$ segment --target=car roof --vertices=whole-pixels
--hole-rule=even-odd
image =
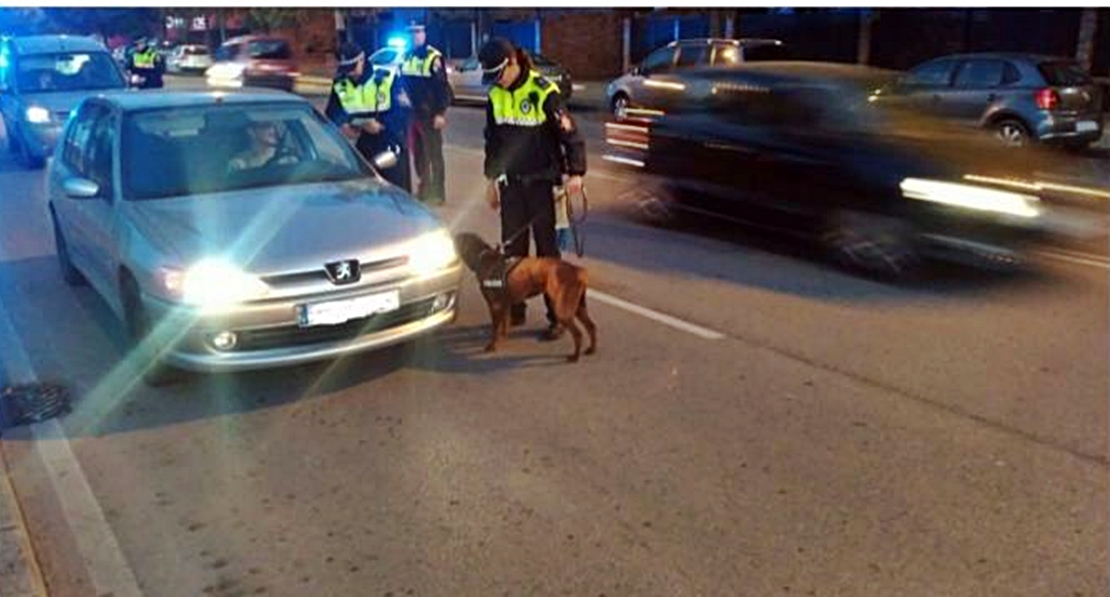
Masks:
[[[152,109],[164,109],[198,107],[220,104],[225,105],[244,105],[281,102],[297,105],[312,106],[307,100],[299,96],[282,91],[265,89],[247,89],[231,91],[181,91],[149,90],[137,91],[131,90],[107,92],[95,97],[112,104],[124,111],[136,111]]]
[[[941,56],[928,61],[947,59],[952,60],[981,59],[985,58],[1002,59],[1018,61],[1027,61],[1037,63],[1049,61],[1075,61],[1065,56],[1056,56],[1032,53],[1010,52],[980,52],[978,53],[966,53]]]
[[[722,43],[745,46],[754,45],[783,45],[782,40],[767,38],[741,38],[737,39],[727,38],[690,38],[686,39],[682,39],[671,42],[668,46],[679,45],[706,44],[715,43]]]
[[[98,41],[90,37],[63,35],[39,35],[11,38],[10,42],[16,54],[23,55],[79,51],[80,52],[106,52],[107,48]]]

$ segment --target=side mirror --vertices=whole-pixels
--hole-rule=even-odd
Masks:
[[[78,199],[86,199],[98,197],[99,192],[99,187],[95,182],[79,177],[73,177],[64,181],[63,188],[66,195],[71,198]]]
[[[382,170],[393,168],[399,162],[397,154],[391,151],[386,151],[376,155],[373,159],[373,164],[377,169]]]
[[[632,76],[640,76],[643,74],[641,69],[639,66],[635,66],[628,72]]]

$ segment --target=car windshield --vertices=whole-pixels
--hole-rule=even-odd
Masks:
[[[1076,63],[1067,61],[1055,61],[1038,64],[1038,68],[1048,84],[1054,86],[1064,86],[1085,85],[1091,82],[1090,76]]]
[[[743,50],[743,61],[748,62],[772,61],[787,59],[787,55],[783,46],[778,44],[768,43],[755,43],[750,45],[744,45]]]
[[[393,49],[383,49],[373,54],[370,59],[371,64],[380,66],[394,64],[400,56],[400,52]]]
[[[254,59],[288,60],[292,58],[292,52],[288,44],[282,40],[259,40],[248,43],[248,52],[250,57]]]
[[[24,56],[19,60],[16,75],[18,87],[22,92],[29,93],[112,89],[126,87],[125,82],[110,55],[105,52],[93,52],[91,53],[61,53]]]
[[[343,181],[372,176],[372,172],[337,132],[309,107],[269,104],[251,104],[150,110],[127,115],[124,122],[121,152],[124,196],[134,201],[285,185]]]
[[[557,65],[555,62],[543,55],[539,54],[533,54],[532,56],[533,62],[536,66],[541,67],[556,67]]]

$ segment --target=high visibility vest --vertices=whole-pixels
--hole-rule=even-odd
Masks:
[[[544,78],[537,71],[530,71],[526,82],[515,90],[509,90],[495,85],[490,88],[489,97],[492,107],[494,120],[497,125],[504,125],[528,127],[537,127],[543,125],[548,119],[542,107],[550,93],[558,93],[558,87]]]
[[[142,52],[135,52],[133,55],[133,67],[138,68],[151,69],[155,68],[157,53],[153,48],[148,48]]]
[[[392,106],[392,96],[393,86],[397,76],[391,69],[383,69],[371,77],[361,85],[355,84],[350,78],[345,78],[335,83],[334,88],[344,111],[349,115],[353,116],[383,113],[389,111]],[[383,73],[379,82],[378,73]]]
[[[401,65],[400,71],[403,76],[422,77],[426,78],[431,77],[432,66],[436,58],[440,58],[442,54],[434,48],[428,45],[428,50],[425,57],[421,58],[411,53],[406,55]]]

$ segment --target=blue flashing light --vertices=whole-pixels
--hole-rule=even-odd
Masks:
[[[388,39],[387,45],[390,47],[395,48],[399,50],[404,50],[407,48],[408,42],[406,38],[399,36],[393,36]]]

